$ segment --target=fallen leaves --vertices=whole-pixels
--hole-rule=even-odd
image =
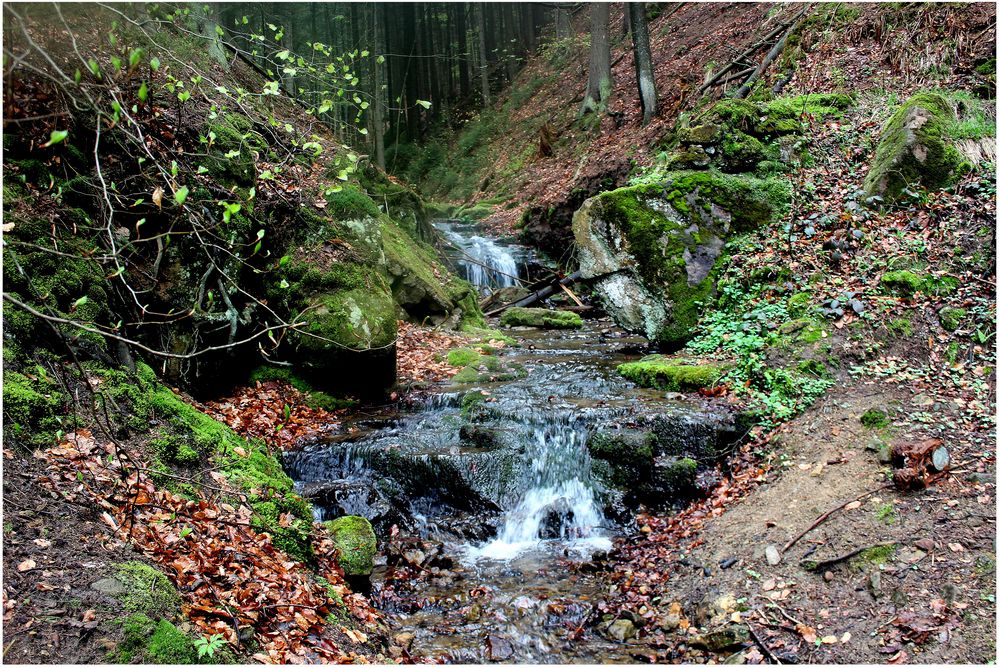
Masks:
[[[31,559],[26,559],[18,564],[17,569],[20,572],[25,572],[34,569],[36,566],[36,562]]]
[[[349,593],[337,564],[331,538],[319,526],[314,527],[314,541],[319,571],[331,585],[320,585],[309,570],[274,547],[269,534],[257,532],[250,524],[252,513],[235,492],[226,496],[228,503],[208,500],[198,495],[188,500],[156,487],[143,470],[124,465],[114,446],[98,444],[87,432],[72,433],[40,455],[48,462],[49,473],[42,481],[67,499],[88,498],[103,510],[102,519],[138,549],[163,567],[184,597],[183,609],[204,636],[219,633],[232,645],[241,647],[240,630],[252,629],[262,651],[255,655],[258,660],[274,663],[337,662],[358,658],[337,647],[328,637],[326,617],[340,609],[333,596],[339,597],[357,621],[373,626],[379,617],[361,596]],[[17,567],[22,572],[35,568],[35,561],[27,559]],[[348,636],[360,645],[368,639],[364,633]],[[93,623],[87,611],[82,622]],[[132,452],[129,462],[138,460]]]

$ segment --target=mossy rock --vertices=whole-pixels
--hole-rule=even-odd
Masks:
[[[889,203],[898,199],[906,189],[922,186],[928,189],[938,189],[950,184],[962,170],[963,158],[947,135],[948,128],[956,122],[954,109],[948,99],[938,93],[920,92],[908,99],[889,119],[882,132],[873,163],[863,185],[869,195],[878,195]]]
[[[322,364],[320,357],[331,352],[336,352],[345,348],[356,351],[390,346],[396,337],[395,302],[386,290],[373,286],[366,289],[358,288],[318,296],[315,301],[316,307],[306,315],[309,322],[303,331],[316,336],[301,336],[298,345],[300,352],[310,357],[313,366]]]
[[[706,364],[686,364],[658,355],[650,355],[637,362],[632,362],[619,365],[617,370],[624,377],[641,386],[670,391],[687,391],[710,387],[717,383],[725,372],[723,367]]]
[[[882,429],[887,428],[890,424],[888,416],[883,410],[877,409],[870,409],[861,414],[860,421],[863,426],[870,429]]]
[[[790,188],[786,180],[778,178],[763,179],[707,171],[695,172],[668,172],[661,182],[618,189],[587,199],[572,219],[582,277],[594,280],[594,288],[608,312],[622,328],[641,333],[666,349],[676,349],[689,339],[702,307],[714,294],[715,282],[724,258],[725,243],[732,235],[752,230],[782,216],[789,206]]]
[[[508,327],[519,326],[528,326],[549,329],[577,329],[583,326],[582,318],[574,312],[538,308],[512,307],[503,312],[500,321],[501,325]]]
[[[691,498],[697,494],[697,486],[696,482],[698,465],[696,460],[689,457],[670,458],[655,465],[653,484],[663,498],[675,501]]]
[[[371,523],[365,518],[358,516],[343,516],[331,521],[324,522],[324,526],[330,531],[335,545],[338,551],[338,561],[347,576],[363,576],[370,575],[373,569],[373,562],[377,547],[376,538]]]
[[[922,277],[908,270],[899,270],[885,273],[880,280],[881,287],[889,294],[904,297],[912,297],[918,292],[922,291],[924,287],[924,281]]]
[[[952,332],[956,331],[959,327],[961,322],[966,316],[967,310],[963,308],[949,307],[945,307],[939,310],[939,319],[942,327],[945,331]]]
[[[121,582],[125,590],[120,599],[125,611],[131,613],[139,613],[155,619],[174,619],[181,611],[181,598],[174,585],[162,572],[142,562],[131,561],[119,565],[115,568],[114,577]]]
[[[807,292],[798,292],[787,299],[787,311],[790,316],[797,318],[807,314],[811,307],[811,294]]]
[[[259,133],[255,132],[250,118],[244,114],[226,113],[206,125],[204,135],[206,141],[211,141],[208,150],[209,157],[204,160],[204,166],[209,170],[209,174],[222,180],[250,186],[254,184],[256,176],[255,166],[256,162],[255,153],[266,149],[266,143]]]

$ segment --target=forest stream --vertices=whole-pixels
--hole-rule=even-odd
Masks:
[[[635,420],[638,415],[670,415],[678,426],[717,421],[717,417],[634,386],[614,371],[618,364],[638,358],[647,343],[603,321],[588,320],[581,330],[519,330],[520,346],[501,350],[503,362],[522,376],[490,383],[453,384],[421,398],[405,411],[393,408],[356,417],[347,435],[314,443],[285,456],[284,465],[304,495],[313,501],[320,521],[348,513],[371,519],[380,538],[398,530],[388,557],[380,556],[372,581],[372,601],[395,616],[401,630],[415,633],[414,654],[462,663],[496,660],[536,663],[631,661],[628,646],[595,637],[588,643],[571,642],[606,587],[591,564],[604,558],[629,515],[621,504],[621,493],[604,487],[593,474],[586,441],[591,433]],[[526,258],[520,249],[508,247],[451,221],[437,225],[456,248],[457,267],[484,292],[513,283]],[[395,563],[417,567],[426,576],[407,580],[399,576]],[[692,437],[688,430],[679,429],[678,438]]]

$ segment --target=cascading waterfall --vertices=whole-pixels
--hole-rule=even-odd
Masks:
[[[515,286],[518,282],[518,262],[509,249],[496,243],[491,239],[476,235],[472,236],[464,236],[448,225],[442,223],[440,227],[449,241],[461,251],[454,259],[463,274],[464,278],[477,287],[488,290]]]
[[[504,520],[496,538],[478,547],[470,547],[466,553],[473,559],[484,558],[500,560],[511,559],[525,551],[538,546],[544,538],[557,539],[581,550],[592,550],[610,547],[610,540],[601,533],[605,522],[590,477],[590,461],[586,446],[587,430],[565,418],[552,417],[549,423],[534,424],[529,450],[533,453],[530,470],[530,480],[523,496],[516,505],[506,512]]]

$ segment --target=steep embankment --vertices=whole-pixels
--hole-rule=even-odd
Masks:
[[[303,435],[302,422],[336,424],[332,412],[345,403],[327,392],[380,397],[395,384],[397,321],[406,319],[462,326],[482,324],[473,288],[449,273],[432,249],[423,201],[410,190],[366,167],[332,132],[283,95],[261,69],[230,53],[217,59],[197,8],[166,9],[57,7],[5,7],[5,47],[20,56],[5,61],[3,402],[4,406],[4,618],[7,660],[74,662],[311,661],[379,657],[388,645],[379,616],[346,586],[343,563],[357,534],[314,524],[311,506],[296,494],[278,459],[287,434]],[[245,437],[211,418],[190,395],[209,397],[252,378],[276,395],[256,419],[269,423],[264,433],[244,428]],[[316,77],[333,97],[344,84]],[[261,50],[279,52],[278,36],[261,44]],[[355,62],[337,61],[349,82]],[[268,379],[291,380],[301,391]]]

